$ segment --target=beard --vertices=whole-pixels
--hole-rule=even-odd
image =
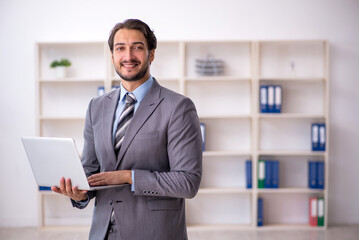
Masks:
[[[132,82],[137,81],[141,79],[147,74],[149,67],[149,59],[147,59],[143,66],[138,72],[138,73],[132,76],[129,76],[125,74],[121,73],[120,68],[120,67],[115,66],[115,70],[117,74],[121,77],[121,79]],[[138,61],[133,61],[136,62]],[[121,62],[120,65],[122,64]]]

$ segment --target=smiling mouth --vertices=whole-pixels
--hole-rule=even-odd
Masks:
[[[125,62],[121,62],[121,66],[122,66],[127,69],[130,70],[136,68],[140,63],[137,61],[123,61]]]

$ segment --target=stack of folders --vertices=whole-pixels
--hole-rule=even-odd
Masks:
[[[202,136],[202,151],[205,151],[205,134],[206,128],[204,123],[200,123],[200,127]]]
[[[312,189],[324,189],[325,184],[325,180],[324,176],[325,172],[324,162],[322,161],[308,161],[308,187]]]
[[[324,215],[325,211],[324,206],[324,198],[322,197],[311,197],[309,200],[309,225],[312,226],[324,226]]]
[[[257,226],[263,226],[263,200],[262,198],[258,198],[258,207],[257,222]]]
[[[252,162],[251,160],[247,160],[245,164],[246,174],[246,187],[247,189],[251,189],[252,187]]]
[[[261,85],[260,88],[260,112],[263,113],[281,113],[282,103],[282,86],[278,85]]]
[[[279,161],[273,160],[261,160],[261,158],[258,162],[258,188],[278,188],[279,186]]]
[[[105,90],[103,86],[99,86],[101,87],[98,87],[97,92],[97,96],[101,96],[105,94]]]
[[[311,127],[311,136],[312,140],[311,143],[312,147],[312,151],[325,151],[326,145],[326,125],[323,123],[313,123]]]

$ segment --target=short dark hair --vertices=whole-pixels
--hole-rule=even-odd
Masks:
[[[146,39],[149,51],[156,49],[157,45],[157,41],[156,36],[155,36],[153,31],[150,29],[148,25],[140,20],[136,19],[128,19],[123,22],[117,23],[112,30],[109,37],[108,42],[109,47],[111,52],[113,52],[114,41],[114,37],[117,31],[121,29],[124,29],[137,30],[143,33],[143,34]]]

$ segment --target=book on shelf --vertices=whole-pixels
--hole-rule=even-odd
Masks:
[[[261,85],[260,88],[260,112],[263,113],[281,113],[282,105],[282,86],[280,85]]]
[[[325,166],[323,161],[308,161],[308,187],[312,189],[324,189],[325,185],[325,177],[324,179],[325,173]]]
[[[312,226],[317,226],[318,222],[317,211],[318,213],[317,206],[317,198],[315,197],[311,197],[309,200],[309,225]]]
[[[274,91],[274,111],[275,113],[279,113],[281,112],[282,100],[282,87],[279,85],[275,85],[274,88],[275,88]]]
[[[202,138],[202,151],[205,151],[205,134],[206,128],[204,123],[200,123],[200,126]]]
[[[99,86],[101,87],[98,87],[97,92],[97,96],[101,96],[105,94],[105,90],[103,86]]]
[[[268,108],[268,95],[267,97],[268,93],[268,87],[264,85],[263,85],[261,86],[260,87],[260,112],[262,113],[266,113]]]
[[[262,198],[258,198],[258,206],[257,221],[257,226],[263,226],[263,200]]]
[[[245,164],[245,166],[246,172],[245,170],[246,176],[246,187],[247,189],[251,189],[252,187],[252,162],[251,160],[247,160]]]
[[[278,188],[279,186],[279,161],[275,160],[259,160],[258,163],[258,188]]]
[[[325,210],[325,208],[324,197],[310,197],[309,200],[309,225],[312,226],[324,226]]]
[[[51,191],[51,187],[41,186],[37,187],[39,188],[39,191]]]
[[[311,127],[311,139],[312,151],[325,151],[326,147],[326,128],[325,124],[321,123],[313,123]]]
[[[264,188],[265,186],[265,161],[260,159],[258,162],[258,188]]]
[[[325,204],[324,201],[324,197],[319,197],[317,201],[318,205],[318,224],[316,225],[320,226],[324,226],[324,215],[325,211],[324,204]]]

